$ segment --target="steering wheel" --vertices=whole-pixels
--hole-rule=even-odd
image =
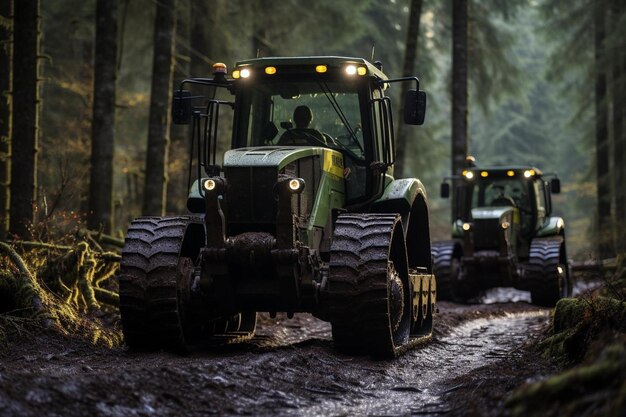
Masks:
[[[320,138],[316,137],[316,135],[304,129],[295,128],[285,132],[278,141],[278,145],[306,145],[321,146],[326,147],[328,146],[325,140],[328,140],[326,135],[319,132]],[[331,143],[335,142],[331,139]],[[298,143],[303,141],[306,143]]]

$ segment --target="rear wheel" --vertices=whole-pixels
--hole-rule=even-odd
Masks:
[[[133,349],[166,349],[184,353],[189,346],[210,343],[228,343],[253,337],[256,324],[256,312],[246,312],[223,318],[209,318],[204,301],[195,299],[192,293],[195,266],[194,262],[204,241],[204,227],[201,219],[192,217],[142,217],[132,222],[127,233],[118,275],[120,291],[120,309],[122,326],[126,344]]]
[[[179,278],[187,262],[179,263],[181,251],[187,229],[192,224],[201,224],[200,219],[189,217],[142,217],[133,221],[128,229],[118,275],[119,282],[121,322],[126,343],[130,348],[183,350],[187,344],[185,326],[186,299],[180,297]]]
[[[431,246],[431,251],[433,258],[433,272],[437,279],[437,283],[438,299],[443,300],[453,300],[453,289],[457,282],[458,278],[460,263],[459,257],[455,255],[455,251],[456,241],[440,241],[438,242],[433,242]]]
[[[564,240],[562,236],[556,236],[548,238],[537,238],[532,240],[531,244],[529,262],[527,266],[526,277],[531,294],[531,300],[533,304],[551,307],[555,305],[560,298],[566,297],[571,294],[571,284],[569,281],[569,273],[564,248]]]
[[[404,237],[399,214],[345,214],[338,217],[331,247],[331,253],[328,290],[329,312],[334,341],[337,348],[348,353],[367,353],[383,357],[394,357],[401,346],[408,342],[412,323],[411,285],[408,276],[408,269]]]

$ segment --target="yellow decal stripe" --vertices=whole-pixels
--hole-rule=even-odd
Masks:
[[[341,178],[343,177],[343,169],[344,171],[343,162],[343,155],[339,152],[332,150],[324,149],[324,163],[323,170],[328,173],[334,176]]]

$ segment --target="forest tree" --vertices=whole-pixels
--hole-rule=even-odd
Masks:
[[[108,234],[113,226],[113,219],[112,212],[114,139],[117,59],[117,20],[118,0],[97,0],[95,48],[94,83],[92,129],[91,170],[89,192],[89,208],[87,226],[95,230],[101,229]]]

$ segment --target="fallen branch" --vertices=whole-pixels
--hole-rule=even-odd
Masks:
[[[89,236],[95,240],[96,242],[101,243],[107,244],[119,247],[119,248],[123,248],[124,244],[124,240],[119,238],[104,234],[102,232],[89,230],[85,229],[81,229],[79,232],[79,236]]]
[[[617,258],[608,258],[610,259],[596,260],[578,261],[574,261],[570,262],[570,267],[572,271],[577,272],[606,272],[615,271],[617,267],[618,262]]]

